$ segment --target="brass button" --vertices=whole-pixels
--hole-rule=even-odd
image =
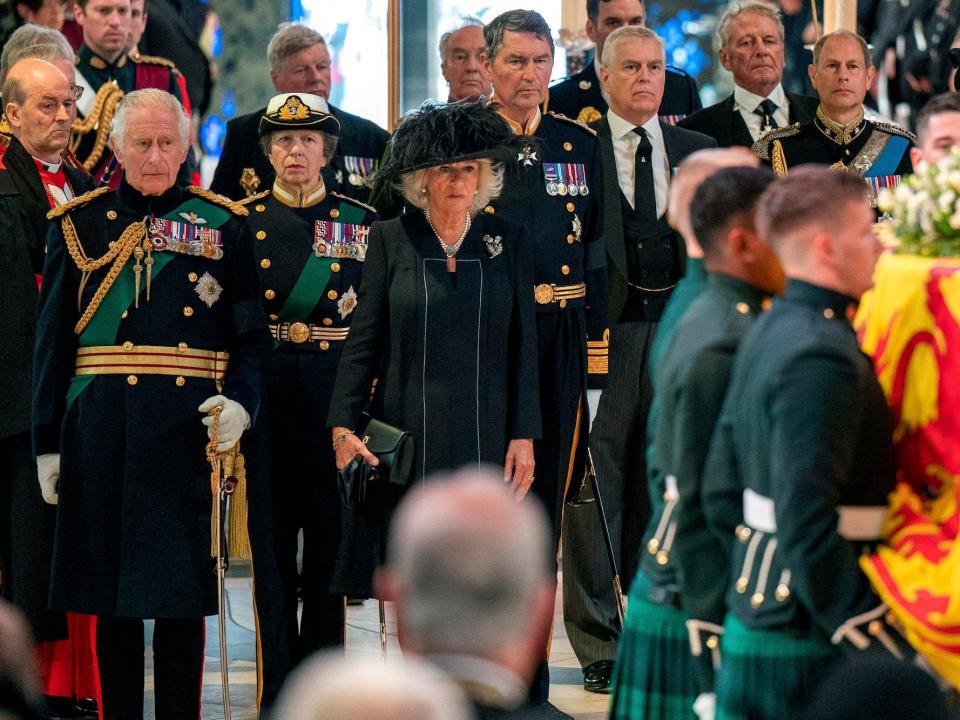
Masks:
[[[197,282],[199,278],[196,272],[190,272],[187,277],[189,282]]]
[[[191,317],[193,314],[193,308],[189,306],[187,306],[183,308],[183,315],[186,317]]]
[[[716,649],[719,645],[719,640],[716,635],[712,635],[707,638],[706,645],[707,647],[712,650]]]
[[[255,211],[259,213],[263,213],[265,210],[265,206],[262,204],[257,204],[255,207]]]
[[[329,349],[329,342],[325,340],[319,342],[319,347],[320,349],[325,351]]]
[[[570,202],[569,201],[566,205],[566,210],[569,212],[574,212],[575,208],[575,207],[574,203]]]
[[[179,342],[177,348],[179,353],[184,353],[187,351],[188,347],[187,343],[183,342]]]
[[[127,318],[129,313],[128,312],[127,310],[126,310],[122,312],[121,317],[122,319],[126,319]]]
[[[274,299],[276,294],[274,290],[272,289],[267,289],[264,293],[264,297],[268,300],[272,300]]]
[[[490,205],[488,205],[484,208],[484,212],[489,214],[493,214],[495,211],[494,207]]]
[[[568,244],[573,244],[575,241],[575,236],[571,234],[567,234],[569,235],[565,238]]]
[[[559,307],[561,308],[565,308],[567,304],[567,300],[565,299],[560,299],[558,303]]]
[[[106,217],[110,220],[115,220],[117,217],[117,212],[114,210],[108,210],[106,214]]]
[[[127,341],[122,344],[123,349],[127,351],[129,351],[133,349],[134,345],[131,341]]]
[[[271,266],[271,262],[269,258],[265,258],[260,261],[260,265],[262,269],[267,269]]]
[[[330,210],[330,217],[334,218],[335,219],[339,217],[340,213],[338,209],[335,208]]]
[[[743,525],[739,525],[736,530],[736,534],[740,542],[744,543],[748,542],[752,534],[752,530],[747,526]]]
[[[278,315],[274,314],[270,314],[269,317],[270,320],[274,322],[278,321],[279,319]]]
[[[132,386],[137,384],[138,380],[137,376],[135,375],[128,375],[127,380],[128,384]]]
[[[835,315],[834,311],[830,308],[826,308],[823,312],[823,316],[827,319],[833,319]]]
[[[333,320],[331,318],[327,317],[322,319],[322,324],[325,326],[330,326],[333,324]]]
[[[331,300],[333,300],[337,299],[338,295],[337,291],[335,290],[331,290],[326,293],[327,298]]]
[[[340,264],[335,262],[331,264],[331,271],[335,273],[339,272],[341,268]]]
[[[571,151],[573,147],[571,142],[565,142],[563,145],[564,150],[569,151]]]
[[[569,275],[570,271],[570,270],[569,266],[565,265],[564,264],[561,268],[561,272],[564,276]]]
[[[735,307],[737,311],[741,314],[747,314],[749,311],[749,305],[744,302],[738,302]]]
[[[175,382],[178,387],[183,387],[185,384],[185,378],[182,376],[178,376]]]
[[[295,344],[301,344],[310,338],[310,330],[308,325],[302,322],[293,322],[288,327],[288,337],[290,341]]]
[[[256,233],[256,237],[258,240],[262,240],[266,238],[266,232],[262,230],[261,230]]]

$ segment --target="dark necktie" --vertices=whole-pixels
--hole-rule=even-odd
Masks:
[[[771,129],[779,127],[774,115],[778,107],[775,103],[768,98],[763,100],[753,112],[762,118],[761,128],[761,132],[765,132]]]
[[[650,222],[656,222],[657,218],[656,202],[652,158],[652,145],[646,131],[641,127],[637,127],[632,130],[639,136],[640,140],[635,152],[635,201],[634,206],[637,213],[641,218]]]

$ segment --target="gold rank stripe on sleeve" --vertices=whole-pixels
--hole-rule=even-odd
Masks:
[[[588,374],[595,375],[608,373],[609,329],[605,330],[601,340],[587,340],[588,365]]]
[[[135,346],[130,343],[118,346],[100,346],[82,347],[77,350],[75,375],[108,375],[112,374],[137,375],[159,375],[188,377],[223,381],[228,365],[230,353],[189,348],[184,345],[177,347],[155,346]]]

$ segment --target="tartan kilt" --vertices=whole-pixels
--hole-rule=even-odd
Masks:
[[[778,720],[795,717],[802,708],[825,668],[837,657],[838,652],[826,637],[813,630],[803,633],[784,630],[751,630],[732,614],[728,614],[721,643],[721,666],[716,675],[717,712],[715,720]]]
[[[690,652],[689,637],[685,623],[688,617],[682,610],[670,606],[653,603],[646,599],[651,582],[639,571],[630,591],[628,609],[618,647],[611,687],[612,694],[610,716],[611,720],[697,720],[692,708],[698,694],[696,668]]]

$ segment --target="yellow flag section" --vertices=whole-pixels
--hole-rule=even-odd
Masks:
[[[873,586],[903,626],[911,643],[955,688],[960,688],[960,545],[958,541],[958,477],[960,473],[960,259],[885,254],[878,263],[874,289],[864,297],[855,323],[862,348],[871,358],[896,420],[895,439],[901,465],[896,491],[892,494],[884,533],[887,546],[860,561]]]

